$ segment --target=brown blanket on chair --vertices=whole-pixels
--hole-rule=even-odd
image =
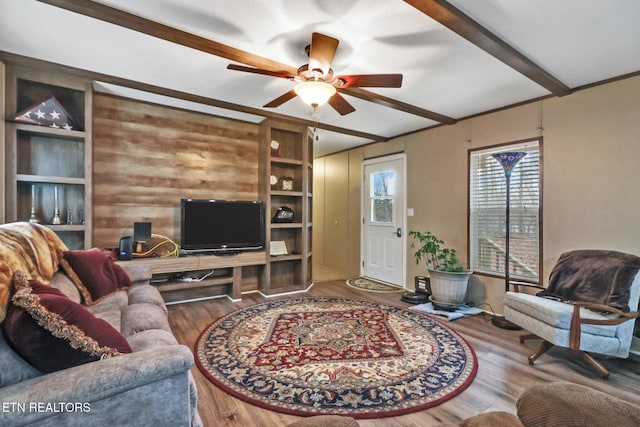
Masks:
[[[628,312],[631,285],[640,267],[640,257],[633,255],[615,251],[603,250],[577,250],[562,254],[553,269],[550,275],[548,288],[536,295],[546,297],[554,297],[565,300],[598,303],[606,305]]]
[[[63,253],[67,248],[53,231],[41,225],[19,222],[0,225],[0,323],[4,320],[11,291],[11,284],[13,275],[16,270],[20,270],[26,273],[29,278],[39,280],[47,284],[58,268]]]

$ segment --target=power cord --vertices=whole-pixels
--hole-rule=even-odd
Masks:
[[[204,280],[213,274],[214,274],[215,270],[212,270],[200,277],[182,277],[178,278],[178,281],[185,282],[200,282]]]
[[[481,314],[485,323],[491,322],[493,318],[493,317],[497,315],[490,304],[488,303],[481,303],[476,305],[477,308],[481,308],[482,309],[482,313]],[[488,310],[482,308],[483,306],[487,306]]]
[[[152,238],[159,238],[164,240],[158,243],[148,250],[143,252],[134,252],[132,257],[147,257],[152,256],[157,249],[162,246],[168,244],[173,248],[167,253],[161,256],[164,257],[179,257],[179,245],[169,238],[165,236],[157,234],[152,234]]]

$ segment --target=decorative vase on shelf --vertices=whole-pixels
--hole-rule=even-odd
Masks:
[[[35,184],[32,184],[31,189],[31,204],[30,215],[28,221],[30,223],[40,223],[39,219],[36,214],[36,206],[35,197],[36,193]]]
[[[58,185],[54,186],[54,212],[53,216],[51,220],[51,224],[55,225],[59,225],[63,223],[62,222],[60,215],[58,201]]]
[[[66,212],[66,224],[70,225],[73,224],[73,219],[72,206],[68,206]]]

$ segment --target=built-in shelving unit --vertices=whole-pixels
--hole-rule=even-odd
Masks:
[[[271,120],[262,123],[260,149],[260,197],[265,202],[267,218],[266,243],[267,259],[259,285],[261,291],[267,295],[304,290],[312,284],[311,253],[312,222],[311,218],[312,190],[313,140],[308,133],[307,127]],[[279,207],[286,207],[293,211],[293,221],[286,223],[272,223],[272,217]],[[287,254],[271,255],[274,242],[283,242],[287,250]]]
[[[11,66],[7,68],[6,76],[5,159],[6,179],[5,202],[5,218],[7,222],[35,219],[54,230],[70,249],[82,249],[91,247],[91,120],[92,90],[88,83]],[[71,130],[16,121],[16,115],[53,97],[75,123]],[[43,106],[41,113],[45,116],[52,112]],[[53,219],[56,212],[59,221]]]

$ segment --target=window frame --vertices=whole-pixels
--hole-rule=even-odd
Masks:
[[[531,138],[501,143],[488,146],[478,147],[468,149],[467,158],[467,257],[471,270],[472,256],[471,236],[472,230],[472,215],[471,211],[472,183],[471,171],[472,165],[472,155],[482,152],[491,152],[514,151],[521,150],[526,145],[537,142],[538,146],[538,178],[539,186],[538,190],[539,194],[538,207],[538,275],[537,280],[530,278],[523,278],[510,271],[510,279],[539,285],[543,282],[543,247],[543,189],[544,185],[543,172],[544,157],[543,154],[543,137],[539,136]],[[474,272],[475,274],[504,279],[506,275],[502,272],[492,272],[481,270]],[[503,201],[502,207],[506,210],[506,207]],[[513,219],[513,209],[511,213]],[[511,200],[513,204],[513,196]]]

